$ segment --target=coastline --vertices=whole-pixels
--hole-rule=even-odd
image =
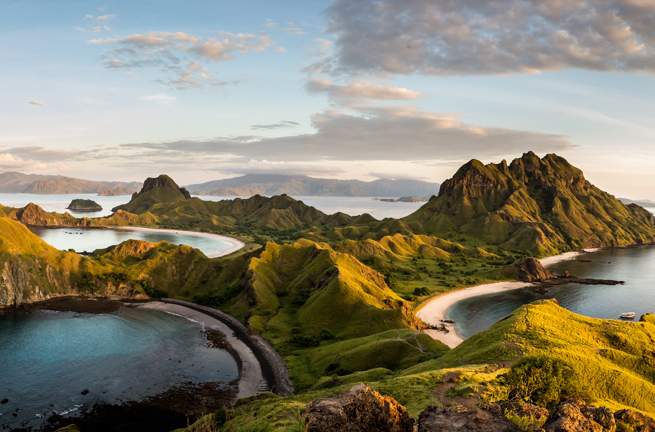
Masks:
[[[416,312],[416,316],[429,324],[436,325],[445,325],[449,332],[445,333],[435,330],[426,330],[425,333],[453,349],[464,341],[456,332],[453,324],[441,322],[447,320],[446,315],[448,309],[457,302],[470,298],[484,295],[498,293],[523,288],[532,285],[532,283],[515,281],[505,281],[480,285],[446,293],[438,297],[432,299],[420,306],[420,309]],[[538,261],[545,267],[561,262],[571,260],[578,256],[595,252],[601,249],[597,248],[595,249],[587,249],[580,251],[568,252],[558,255],[543,258]]]
[[[146,309],[156,310],[180,316],[198,323],[204,327],[217,329],[222,332],[238,356],[240,360],[235,359],[240,365],[240,369],[237,399],[244,397],[252,396],[260,392],[260,389],[266,385],[266,381],[263,374],[260,362],[254,353],[244,342],[234,335],[233,331],[225,324],[221,321],[208,315],[181,305],[161,302],[158,300],[138,305],[138,307]]]
[[[98,227],[104,229],[106,228],[119,229],[131,231],[154,232],[163,232],[176,234],[181,233],[187,235],[215,239],[225,242],[231,245],[231,247],[213,254],[206,256],[209,258],[215,258],[225,256],[235,252],[245,247],[245,243],[239,240],[234,238],[216,234],[206,233],[193,231],[166,229],[149,228],[143,227],[121,226],[114,227]]]

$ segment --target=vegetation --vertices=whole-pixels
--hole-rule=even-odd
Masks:
[[[67,214],[48,213],[32,204],[22,209],[0,208],[0,254],[0,266],[9,267],[17,279],[0,287],[0,305],[9,305],[17,299],[36,300],[47,294],[71,293],[100,295],[112,293],[155,298],[174,297],[221,309],[247,324],[250,331],[267,339],[286,360],[298,395],[284,399],[267,393],[240,401],[237,407],[206,418],[188,430],[302,430],[305,426],[296,414],[311,399],[334,396],[360,381],[396,399],[415,416],[428,405],[440,403],[434,396],[447,374],[457,373],[462,380],[444,395],[504,403],[525,400],[551,409],[562,398],[573,396],[613,408],[628,407],[655,415],[655,355],[652,347],[655,334],[655,318],[646,315],[640,324],[592,319],[570,313],[549,300],[526,305],[452,350],[421,332],[425,325],[413,312],[427,299],[453,289],[492,281],[516,279],[516,270],[511,264],[527,256],[540,256],[582,247],[639,243],[655,240],[655,219],[641,207],[626,206],[588,183],[579,170],[553,154],[541,159],[530,153],[510,163],[484,165],[472,160],[442,186],[440,195],[405,219],[379,221],[366,214],[354,217],[340,213],[327,215],[285,195],[213,202],[190,197],[167,176],[147,180],[141,192],[109,218],[76,219]],[[136,225],[205,231],[238,236],[249,246],[231,257],[211,259],[191,247],[131,240],[85,257],[53,249],[16,221],[37,225],[111,226]]]

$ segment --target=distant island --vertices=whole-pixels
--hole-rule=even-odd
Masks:
[[[248,174],[238,177],[185,186],[188,191],[195,195],[228,196],[252,196],[256,195],[271,196],[285,194],[292,196],[334,196],[357,197],[399,196],[403,197],[416,196],[430,196],[438,193],[441,184],[409,179],[381,179],[369,182],[357,180],[346,180],[326,179],[297,175]]]
[[[102,211],[103,208],[97,203],[93,200],[81,199],[75,199],[68,205],[67,209],[74,211],[81,212],[93,212]]]
[[[625,198],[618,198],[622,203],[626,205],[635,204],[645,208],[655,208],[655,202],[650,200],[633,200]]]
[[[374,198],[372,199],[376,201],[387,202],[399,202],[414,203],[425,202],[429,201],[430,197],[408,196],[410,197],[402,197],[397,199],[389,198]]]
[[[106,189],[99,193],[98,196],[114,196],[133,195],[134,193],[138,193],[138,189],[126,187],[124,186],[119,186],[113,189]]]
[[[56,175],[47,175],[25,174],[18,172],[4,172],[0,174],[0,193],[19,193],[42,194],[81,194],[100,193],[108,189],[112,190],[119,187],[131,188],[135,191],[141,188],[142,182],[91,181]]]

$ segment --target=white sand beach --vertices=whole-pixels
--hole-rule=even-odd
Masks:
[[[234,238],[215,234],[190,231],[167,229],[161,229],[138,227],[128,227],[123,226],[119,227],[110,227],[123,230],[136,231],[164,232],[171,233],[181,233],[181,234],[214,239],[220,240],[230,244],[232,246],[227,249],[218,252],[214,254],[208,255],[208,258],[214,258],[228,255],[244,247],[244,243]]]
[[[457,335],[453,324],[440,322],[447,319],[446,312],[453,305],[458,302],[469,298],[523,288],[532,284],[531,283],[514,281],[509,282],[502,282],[480,285],[444,294],[429,301],[427,304],[423,305],[416,315],[428,324],[437,325],[444,324],[450,332],[446,333],[434,330],[426,330],[426,333],[435,339],[440,341],[452,348],[457,346],[462,343],[464,339]],[[564,261],[573,259],[577,256],[597,251],[600,249],[587,249],[580,252],[569,252],[554,256],[544,258],[539,260],[541,264],[545,267]]]
[[[163,303],[163,302],[154,301],[138,306],[143,308],[157,310],[178,315],[197,322],[203,326],[217,329],[226,335],[227,340],[238,354],[242,362],[242,369],[240,377],[237,399],[240,398],[254,395],[259,393],[258,388],[264,380],[260,364],[250,348],[237,338],[233,334],[232,330],[220,321],[202,313],[180,305]]]

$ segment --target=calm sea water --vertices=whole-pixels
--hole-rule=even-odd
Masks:
[[[73,249],[78,252],[91,252],[95,250],[118,244],[129,239],[143,240],[151,242],[167,241],[175,245],[184,244],[199,249],[208,256],[229,248],[232,245],[222,240],[181,233],[167,232],[149,232],[124,230],[117,228],[59,228],[29,227],[29,229],[49,244],[60,250]]]
[[[103,197],[92,194],[51,195],[29,194],[0,194],[0,204],[11,207],[23,207],[31,202],[40,206],[47,211],[55,211],[61,213],[68,212],[77,217],[102,217],[112,215],[111,208],[129,202],[131,196]],[[312,197],[296,196],[295,198],[326,213],[331,214],[341,212],[351,215],[359,215],[367,212],[379,220],[388,217],[399,218],[404,217],[414,212],[424,203],[404,203],[398,202],[394,203],[375,201],[370,197]],[[104,208],[102,212],[72,212],[66,208],[72,200],[77,198],[94,200]],[[202,200],[213,201],[218,201],[226,199],[234,199],[234,196],[199,196]],[[247,197],[240,197],[247,200]]]
[[[579,259],[591,260],[592,262],[569,261],[558,263],[548,268],[560,274],[567,270],[578,277],[626,281],[625,285],[608,286],[604,285],[587,285],[571,284],[552,288],[544,295],[533,293],[520,289],[503,293],[481,296],[464,300],[455,304],[447,311],[446,316],[455,321],[456,332],[462,337],[466,338],[477,332],[484,330],[522,305],[544,298],[556,298],[561,306],[573,312],[591,317],[617,319],[623,312],[635,312],[637,317],[648,312],[655,313],[655,283],[653,279],[655,272],[655,246],[645,246],[636,248],[607,250],[584,256]]]
[[[15,428],[24,423],[34,427],[53,412],[77,414],[94,404],[133,400],[160,393],[177,384],[184,382],[229,382],[238,377],[238,369],[234,360],[227,352],[205,346],[206,340],[199,325],[184,318],[158,311],[135,308],[122,308],[116,314],[98,315],[43,311],[31,312],[13,312],[0,318],[0,400],[8,397],[9,403],[0,405],[0,425]],[[80,395],[85,388],[91,391],[86,395]]]

